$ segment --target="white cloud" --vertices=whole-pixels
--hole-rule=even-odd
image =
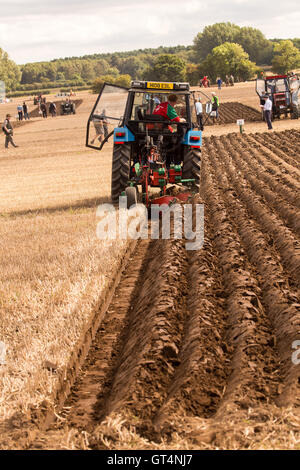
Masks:
[[[263,3],[259,0],[211,0],[207,2],[200,0],[148,0],[146,4],[136,0],[123,1],[119,0],[85,0],[50,0],[10,0],[1,7],[0,26],[0,46],[18,63],[30,62],[54,58],[112,51],[128,50],[138,48],[165,46],[181,44],[187,45],[193,43],[193,37],[207,25],[218,22],[229,21],[242,26],[258,27],[268,37],[299,37],[300,6],[298,0],[286,0],[284,4],[284,12],[282,16],[278,16],[278,11],[282,11],[282,0],[273,0],[271,9],[269,2]]]

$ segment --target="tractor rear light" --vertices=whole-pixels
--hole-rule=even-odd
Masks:
[[[195,141],[199,141],[200,139],[200,137],[198,136],[192,136],[191,135],[190,140]]]
[[[124,144],[124,142],[122,141],[116,141],[113,143],[118,144]]]
[[[125,135],[125,132],[117,132],[116,135],[118,137],[125,137],[126,133]]]

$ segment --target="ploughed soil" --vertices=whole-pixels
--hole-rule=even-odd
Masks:
[[[209,117],[208,120],[206,115],[204,115],[204,122],[206,121],[205,125],[222,124],[236,123],[237,119],[243,119],[248,122],[254,122],[262,120],[262,116],[260,112],[256,109],[241,103],[237,102],[226,102],[224,103],[220,103],[219,110],[219,115],[214,124],[213,118]]]
[[[185,240],[144,240],[138,241],[117,287],[78,376],[56,419],[48,422],[42,431],[38,430],[42,412],[38,410],[30,425],[20,416],[10,421],[2,448],[64,448],[62,435],[75,435],[73,447],[95,449],[120,448],[120,433],[110,430],[107,424],[111,416],[121,416],[123,429],[134,429],[135,441],[134,448],[172,447],[175,438],[187,448],[289,448],[299,446],[300,365],[292,361],[293,343],[300,340],[300,318],[299,289],[300,279],[299,220],[300,192],[300,130],[289,130],[284,132],[241,135],[233,134],[204,138],[201,191],[191,204],[205,203],[205,239],[203,248],[197,251],[186,251]]]
[[[53,101],[56,105],[57,116],[62,115],[61,108],[61,104],[65,102],[67,100],[57,100],[59,101],[53,100]],[[39,108],[37,107],[29,113],[30,117],[38,117],[42,116],[39,114]],[[71,100],[75,105],[75,112],[80,105],[81,105],[83,100],[81,99],[71,99]],[[50,102],[46,102],[47,110],[48,116],[49,114],[49,108]]]

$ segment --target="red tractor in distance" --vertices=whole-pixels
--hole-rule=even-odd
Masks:
[[[263,105],[265,101],[266,94],[268,94],[273,103],[272,112],[272,119],[276,118],[280,119],[281,114],[283,114],[287,117],[289,113],[292,119],[298,119],[300,112],[298,96],[300,85],[300,78],[296,75],[276,75],[272,76],[268,76],[264,78],[260,78],[256,80],[256,91],[260,98],[260,104]],[[264,113],[262,113],[263,118],[264,120]]]

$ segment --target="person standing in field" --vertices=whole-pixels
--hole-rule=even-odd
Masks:
[[[56,115],[56,104],[54,102],[50,102],[49,108],[49,112],[52,116],[53,117],[57,116]]]
[[[199,97],[197,102],[195,104],[197,121],[198,125],[198,130],[199,128],[202,132],[204,130],[203,123],[203,106],[201,101],[201,97]]]
[[[104,135],[104,132],[103,119],[97,118],[99,117],[94,117],[93,120],[93,122],[96,134],[94,138],[94,139],[91,140],[91,144],[94,144],[96,137],[100,143],[102,143]]]
[[[226,75],[225,80],[226,87],[228,87],[230,83],[229,82],[229,77],[230,76]]]
[[[29,117],[27,104],[24,101],[23,104],[23,112],[24,118],[25,120],[29,120],[30,119]]]
[[[43,118],[47,118],[47,108],[45,103],[43,101],[40,106],[40,110],[41,108]]]
[[[221,90],[222,84],[223,83],[221,78],[219,77],[218,76],[217,81],[218,89]]]
[[[218,113],[219,103],[219,99],[215,92],[213,92],[211,93],[212,97],[211,101],[212,105],[212,111],[215,112],[215,116],[213,116],[213,121],[215,124],[215,117],[217,120],[219,116]]]
[[[202,80],[202,85],[204,88],[208,87],[208,77],[206,76],[204,76]]]
[[[7,113],[6,118],[2,126],[2,129],[5,135],[5,148],[9,148],[8,147],[9,142],[13,147],[18,147],[13,140],[12,135],[13,137],[13,129],[12,125],[10,121],[11,115]]]
[[[265,95],[265,101],[264,105],[260,105],[263,109],[265,119],[267,123],[269,131],[270,130],[272,130],[272,101],[269,96],[270,95]]]
[[[18,117],[19,121],[23,120],[23,109],[22,105],[18,105],[17,107]]]
[[[229,80],[230,86],[234,86],[234,79],[233,75],[230,75]]]

